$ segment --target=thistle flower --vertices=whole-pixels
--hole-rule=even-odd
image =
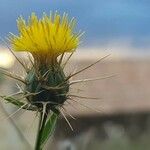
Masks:
[[[18,36],[11,34],[10,39],[11,45],[12,43],[12,48],[16,51],[27,51],[31,53],[34,59],[33,65],[27,73],[26,79],[26,83],[25,89],[26,93],[37,93],[39,94],[27,96],[28,101],[33,105],[37,106],[39,110],[43,110],[43,103],[46,102],[47,104],[47,111],[51,110],[56,112],[56,106],[63,104],[67,99],[66,95],[69,90],[69,85],[65,75],[58,59],[58,55],[62,55],[66,52],[73,52],[77,47],[79,43],[79,34],[73,32],[75,24],[75,19],[72,19],[69,23],[67,14],[64,13],[62,18],[57,12],[53,15],[48,16],[44,13],[42,19],[37,19],[39,18],[33,12],[27,23],[21,16],[17,21],[18,26],[19,34]]]
[[[73,32],[76,22],[74,18],[73,17],[69,23],[68,19],[68,15],[64,13],[62,17],[56,12],[54,15],[50,14],[50,16],[45,15],[44,13],[42,19],[38,19],[34,12],[29,18],[27,23],[21,16],[17,21],[18,29],[20,34],[19,35],[19,36],[12,35],[11,41],[13,49],[17,51],[27,51],[33,53],[31,54],[48,55],[48,57],[56,57],[61,54],[65,52],[72,52],[78,46],[79,42],[79,36],[78,34]]]
[[[21,52],[23,51],[28,52],[32,55],[33,61],[29,55],[29,60],[31,65],[29,67],[18,58],[16,56],[12,50],[8,47],[12,53],[19,62],[26,70],[26,75],[24,79],[5,70],[1,68],[3,74],[4,74],[23,83],[24,87],[23,88],[19,86],[19,92],[10,96],[0,96],[5,100],[23,109],[35,111],[39,111],[40,115],[39,127],[36,145],[36,150],[40,150],[50,135],[51,135],[56,123],[58,117],[60,113],[62,114],[71,128],[72,128],[69,122],[61,109],[68,98],[69,100],[72,97],[88,98],[74,95],[69,95],[70,86],[77,83],[103,79],[103,78],[86,79],[73,81],[69,81],[70,78],[91,67],[99,62],[108,56],[104,57],[84,68],[68,76],[64,72],[64,68],[67,63],[77,47],[78,47],[82,33],[78,33],[74,32],[75,25],[76,21],[73,17],[69,22],[68,15],[64,13],[62,17],[56,12],[55,14],[50,13],[50,17],[44,13],[42,19],[38,19],[34,12],[29,18],[27,22],[21,17],[18,18],[17,23],[18,27],[19,35],[10,34],[9,39],[10,42],[14,51]],[[64,63],[63,58],[66,53],[71,53]],[[19,95],[22,94],[22,97],[18,99],[14,98],[14,95]],[[20,101],[20,99],[24,99],[27,101]]]

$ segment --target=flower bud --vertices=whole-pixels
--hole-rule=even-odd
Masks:
[[[49,67],[45,66],[41,66],[37,75],[35,68],[32,68],[27,75],[26,79],[27,83],[25,90],[30,93],[36,93],[27,97],[27,98],[30,103],[37,106],[39,108],[43,108],[42,103],[45,102],[47,103],[47,107],[50,109],[53,107],[60,105],[62,105],[67,99],[67,94],[69,90],[69,85],[68,81],[65,81],[66,79],[65,75],[61,67],[58,63],[54,65],[50,65]]]

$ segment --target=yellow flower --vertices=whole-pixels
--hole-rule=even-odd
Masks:
[[[70,52],[74,51],[77,47],[79,43],[79,36],[81,36],[77,33],[74,33],[75,22],[76,22],[74,18],[73,17],[69,23],[68,19],[68,15],[64,13],[62,17],[56,12],[53,16],[51,13],[49,17],[45,14],[44,13],[42,19],[38,19],[34,12],[29,18],[27,23],[22,17],[18,18],[17,22],[19,33],[18,37],[17,35],[11,34],[10,39],[11,45],[12,43],[12,48],[17,51],[27,51],[36,54],[46,54],[50,55],[57,56],[65,52]]]

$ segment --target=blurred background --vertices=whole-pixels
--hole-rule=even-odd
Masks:
[[[71,130],[63,118],[60,118],[54,137],[49,141],[46,150],[52,149],[53,150],[150,150],[150,145],[149,141],[150,137],[150,75],[150,29],[150,17],[149,13],[150,5],[150,1],[146,0],[110,0],[112,1],[100,0],[91,1],[83,0],[57,0],[53,1],[45,0],[24,0],[20,1],[16,0],[11,1],[7,0],[0,0],[0,38],[5,39],[10,32],[17,34],[16,19],[21,15],[27,19],[31,12],[35,12],[40,18],[43,12],[57,11],[61,13],[66,12],[69,14],[70,18],[75,17],[77,20],[77,26],[76,30],[81,30],[85,32],[80,46],[67,67],[66,71],[69,73],[77,70],[93,62],[106,55],[111,54],[111,55],[98,64],[86,71],[78,75],[75,79],[80,79],[109,76],[114,75],[113,77],[94,82],[78,84],[70,90],[75,95],[87,97],[97,97],[100,99],[91,99],[77,98],[68,105],[65,106],[69,114],[75,116],[76,120],[74,120],[68,116],[68,118],[74,129],[74,131]],[[0,149],[5,150],[13,149],[20,150],[33,149],[36,133],[38,119],[35,113],[31,112],[19,111],[8,120],[8,116],[19,109],[2,101],[0,108],[1,113],[0,134]],[[23,74],[22,68],[15,60],[9,51],[5,43],[0,41],[0,66],[16,73]],[[0,74],[0,87],[1,95],[6,94],[11,94],[17,91],[16,81],[10,79]],[[16,130],[21,130],[28,142],[19,134]],[[22,59],[26,59],[22,53],[17,56]]]

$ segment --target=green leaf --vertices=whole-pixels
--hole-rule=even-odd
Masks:
[[[45,125],[42,135],[41,142],[41,150],[44,146],[44,145],[48,139],[54,132],[56,125],[58,117],[58,114],[54,113],[50,116],[50,117]]]
[[[10,103],[14,104],[15,105],[20,107],[24,105],[25,103],[22,102],[12,97],[2,96],[0,97],[2,98]]]
[[[37,108],[36,107],[31,105],[31,106],[26,105],[25,107],[24,104],[25,106],[25,104],[26,103],[22,102],[19,100],[15,98],[8,96],[0,96],[1,98],[7,101],[7,102],[12,104],[18,107],[21,107],[24,109],[28,110],[37,111]],[[23,107],[22,106],[23,106],[24,106],[24,107]]]

